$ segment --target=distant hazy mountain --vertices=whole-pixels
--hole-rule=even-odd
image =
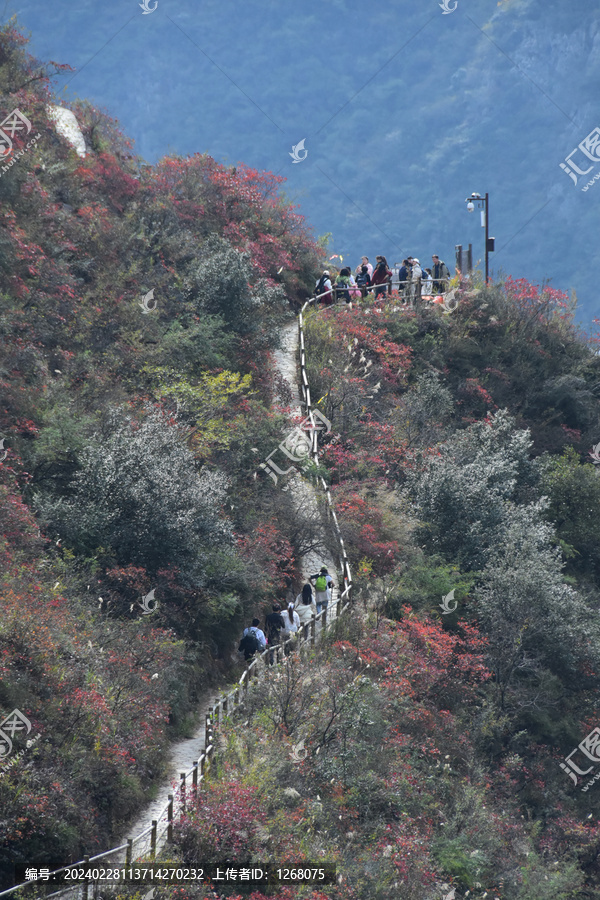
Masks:
[[[410,252],[429,262],[433,251],[452,264],[455,244],[472,242],[477,257],[483,252],[483,235],[478,214],[468,216],[464,200],[473,191],[490,193],[491,234],[497,238],[491,268],[535,281],[550,278],[554,287],[577,290],[582,323],[599,313],[594,273],[600,268],[600,252],[597,239],[600,181],[583,191],[600,166],[579,150],[570,158],[581,171],[592,170],[576,184],[559,165],[600,123],[600,7],[585,0],[502,0],[447,0],[454,12],[445,14],[436,0],[285,2],[241,0],[159,0],[155,11],[146,15],[135,0],[79,0],[76,7],[65,0],[13,0],[10,9],[32,33],[32,51],[41,58],[69,63],[81,72],[65,76],[67,98],[76,94],[106,108],[135,140],[137,151],[152,163],[165,153],[208,152],[216,158],[270,169],[288,177],[286,192],[297,200],[317,233],[332,232],[331,250],[356,265],[361,254],[384,253],[392,264]],[[295,164],[289,152],[303,138],[308,156]]]

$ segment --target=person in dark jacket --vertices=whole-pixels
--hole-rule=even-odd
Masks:
[[[409,283],[411,280],[411,268],[408,259],[404,259],[398,273],[399,287],[398,286],[399,293],[402,297],[406,297],[408,292],[407,290]]]
[[[392,273],[384,256],[376,256],[376,266],[371,277],[371,284],[376,285],[375,296],[376,297],[387,292],[387,287],[392,276]]]
[[[361,268],[359,272],[356,277],[356,285],[360,288],[362,297],[365,298],[367,293],[366,288],[370,286],[371,283],[367,265],[365,263]]]
[[[433,294],[441,294],[448,290],[450,274],[449,270],[445,263],[439,259],[438,255],[432,255],[432,268],[431,273],[433,280]]]
[[[273,647],[279,643],[281,630],[285,628],[285,623],[281,614],[281,607],[279,603],[273,603],[272,612],[265,617],[265,631],[269,647]],[[270,664],[274,663],[273,662],[274,653],[270,652]]]

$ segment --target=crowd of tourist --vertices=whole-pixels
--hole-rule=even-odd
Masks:
[[[384,256],[376,256],[375,267],[370,264],[368,257],[364,256],[353,274],[350,267],[343,267],[332,281],[331,272],[326,268],[315,284],[315,295],[324,305],[330,305],[340,299],[349,304],[355,299],[366,297],[367,293],[373,293],[377,297],[397,289],[404,302],[411,302],[427,297],[432,298],[448,290],[450,275],[449,269],[437,254],[433,254],[431,267],[426,268],[422,267],[418,258],[412,256],[403,260],[395,278]]]
[[[311,575],[299,594],[294,599],[293,592],[289,587],[284,610],[279,602],[273,603],[271,612],[265,616],[264,631],[260,626],[260,619],[254,618],[251,625],[244,630],[238,649],[240,653],[244,652],[244,659],[249,660],[257,653],[269,647],[271,650],[269,662],[273,663],[275,647],[294,637],[302,629],[304,638],[308,639],[311,622],[327,606],[332,597],[332,591],[335,585],[326,567],[322,566],[319,572]],[[288,648],[293,650],[293,645]]]

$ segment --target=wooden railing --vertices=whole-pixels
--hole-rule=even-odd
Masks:
[[[340,553],[340,568],[343,574],[344,587],[330,605],[313,617],[305,637],[303,625],[297,634],[284,642],[264,650],[248,664],[235,687],[216,699],[206,715],[204,750],[187,771],[180,773],[178,789],[168,796],[168,803],[150,826],[134,838],[127,839],[125,843],[104,852],[51,871],[50,875],[61,875],[67,868],[96,866],[101,860],[105,866],[129,866],[141,857],[154,860],[164,845],[172,842],[174,823],[179,813],[184,811],[189,788],[194,794],[208,772],[215,753],[213,728],[246,702],[251,683],[265,676],[271,666],[284,663],[293,645],[298,649],[315,645],[317,634],[325,630],[348,609],[351,601],[352,578],[343,540],[329,490],[325,480],[321,478],[320,483],[325,495],[327,514],[332,522]],[[21,890],[28,889],[27,896],[31,898],[30,889],[44,890],[39,896],[69,900],[91,900],[97,896],[98,885],[86,883],[47,893],[52,888],[41,881],[26,881],[0,893],[0,898],[8,897]],[[317,434],[307,375],[303,313],[314,298],[303,305],[298,319],[300,380],[303,404],[313,427],[311,433],[311,455],[316,465],[319,461],[318,456]]]
[[[319,298],[315,297],[307,301],[303,306],[298,316],[300,365],[300,382],[303,402],[312,427],[311,436],[311,455],[316,465],[318,465],[318,440],[307,370],[304,327],[304,314],[308,306],[315,303]],[[325,495],[328,518],[333,522],[333,529],[339,546],[340,556],[340,568],[343,574],[344,589],[340,597],[350,603],[351,599],[352,577],[343,539],[338,522],[329,488],[325,480],[321,476],[320,483]]]

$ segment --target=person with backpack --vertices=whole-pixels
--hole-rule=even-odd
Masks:
[[[371,282],[367,265],[366,264],[361,267],[360,271],[356,277],[356,282],[357,286],[360,290],[362,297],[365,298],[367,294],[366,288],[370,286]]]
[[[331,595],[330,591],[335,586],[331,577],[328,573],[327,569],[324,565],[318,574],[310,575],[310,580],[315,582],[314,586],[315,588],[317,614],[319,614],[323,608],[326,608]]]
[[[376,256],[376,265],[371,278],[371,284],[376,285],[375,298],[382,294],[384,295],[387,291],[388,285],[392,277],[392,273],[388,266],[386,258],[383,256]]]
[[[311,584],[307,582],[304,586],[301,593],[296,597],[295,606],[300,622],[304,629],[304,639],[307,640],[309,636],[310,623],[312,619],[317,613],[317,609],[313,597]]]
[[[267,641],[264,632],[259,628],[260,623],[258,618],[254,618],[251,626],[244,630],[238,649],[239,652],[244,652],[244,657],[246,661],[252,658],[256,653],[265,649],[267,645]]]
[[[448,268],[444,262],[439,259],[438,255],[432,255],[432,269],[431,273],[434,282],[433,287],[433,294],[441,294],[448,290],[449,286],[450,273]]]
[[[350,291],[350,287],[353,286],[353,281],[350,268],[345,267],[341,269],[335,281],[335,294],[336,300],[339,298],[344,299],[347,304],[351,303]]]
[[[272,612],[265,617],[265,631],[269,647],[273,647],[279,643],[281,631],[285,628],[285,624],[280,612],[281,608],[280,604],[276,602],[272,604]],[[273,651],[270,652],[270,664],[272,664],[274,655]]]
[[[333,301],[332,294],[332,284],[330,278],[330,272],[325,269],[320,278],[317,280],[315,288],[315,297],[318,298],[318,301],[326,305],[331,305]]]

